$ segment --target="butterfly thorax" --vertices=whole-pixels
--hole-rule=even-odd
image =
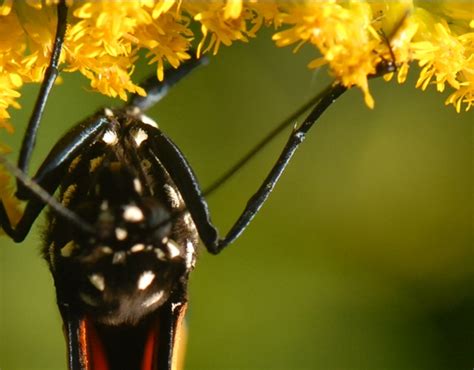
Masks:
[[[148,148],[147,143],[150,122],[142,120],[126,112],[109,112],[110,125],[88,149],[71,161],[67,175],[62,183],[59,198],[62,204],[71,210],[95,229],[93,233],[84,232],[66,220],[51,213],[45,236],[44,254],[52,270],[57,290],[58,303],[74,308],[79,315],[91,315],[96,321],[112,325],[136,323],[166,302],[176,285],[185,282],[194,265],[197,236],[193,221],[187,212],[179,192],[164,167]]]

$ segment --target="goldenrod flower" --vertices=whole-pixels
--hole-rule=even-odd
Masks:
[[[413,57],[422,68],[417,86],[425,90],[430,83],[436,84],[437,90],[443,92],[447,83],[456,91],[450,95],[446,102],[448,104],[454,104],[459,113],[462,103],[466,103],[466,111],[471,107],[474,95],[473,75],[474,71],[474,34],[473,30],[474,6],[465,4],[465,9],[458,4],[450,8],[446,8],[446,3],[442,9],[446,16],[429,13],[423,9],[418,9],[414,16],[420,24],[419,36],[411,43]],[[466,18],[469,5],[471,10],[471,19]]]
[[[125,100],[128,92],[144,94],[131,78],[138,51],[145,48],[150,63],[156,63],[157,78],[162,80],[165,62],[177,68],[180,63],[190,57],[189,52],[194,35],[190,26],[196,22],[200,24],[201,33],[198,53],[212,52],[217,53],[221,45],[230,45],[235,41],[249,41],[264,24],[276,28],[273,38],[278,46],[295,45],[295,52],[305,42],[317,48],[322,57],[309,62],[309,68],[315,68],[327,64],[335,78],[347,86],[358,86],[364,93],[367,106],[374,104],[368,88],[368,77],[375,72],[377,64],[394,56],[399,67],[398,80],[404,82],[410,63],[417,62],[422,68],[417,86],[423,89],[434,83],[441,92],[447,85],[454,90],[445,103],[455,105],[459,112],[463,106],[469,110],[473,100],[473,80],[474,18],[472,5],[464,1],[415,2],[411,0],[391,1],[378,1],[302,0],[298,1],[260,0],[144,0],[138,1],[70,0],[66,2],[70,8],[67,33],[61,58],[62,70],[69,72],[78,71],[89,79],[93,88],[108,96],[117,96]],[[25,83],[40,82],[48,64],[54,38],[56,19],[55,5],[59,0],[34,0],[20,1],[4,0],[0,8],[0,127],[11,129],[7,108],[18,107],[19,88]]]

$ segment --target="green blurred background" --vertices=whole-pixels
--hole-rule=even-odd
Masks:
[[[474,309],[473,186],[473,113],[458,114],[442,104],[446,95],[414,89],[415,69],[406,85],[371,81],[371,89],[377,104],[373,111],[364,106],[362,93],[355,89],[341,98],[310,133],[264,208],[241,238],[218,257],[208,255],[203,251],[191,279],[187,370],[312,370],[471,369],[474,365]],[[326,71],[309,71],[305,65],[314,55],[309,47],[294,56],[289,49],[276,49],[267,32],[254,41],[222,49],[212,62],[182,82],[150,114],[184,151],[204,187],[236,161],[264,135],[329,81]],[[39,256],[41,219],[27,240],[19,246],[2,237],[0,241],[0,366],[1,370],[65,369],[65,349],[59,315],[55,306],[53,284],[46,265]],[[39,135],[33,165],[34,169],[65,129],[105,104],[118,103],[89,91],[87,82],[78,76],[64,75],[64,83],[54,89]],[[214,222],[224,231],[228,229],[275,160],[286,138],[284,133],[236,177],[208,199]],[[17,130],[13,138],[2,135],[2,139],[18,146],[38,88],[26,86],[22,100],[23,109],[12,114]],[[138,68],[136,75],[145,76],[151,69]]]

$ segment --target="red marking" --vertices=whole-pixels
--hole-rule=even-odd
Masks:
[[[150,330],[146,339],[143,357],[142,364],[142,370],[151,370],[155,369],[154,364],[156,357],[155,355],[158,344],[157,334],[159,330],[159,322],[157,319],[156,328],[152,326]]]
[[[82,319],[80,325],[80,342],[82,361],[86,370],[108,370],[109,368],[104,349],[96,330],[91,321],[87,319]]]

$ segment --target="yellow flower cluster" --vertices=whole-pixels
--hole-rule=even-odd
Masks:
[[[61,70],[70,72],[78,71],[89,79],[93,88],[106,95],[126,99],[127,93],[145,94],[143,90],[132,81],[131,76],[139,50],[146,49],[149,63],[156,63],[157,78],[162,80],[165,62],[177,68],[180,63],[190,58],[189,52],[194,35],[191,25],[198,23],[202,34],[198,47],[198,54],[210,51],[216,54],[221,44],[227,45],[254,37],[262,25],[272,26],[277,30],[273,37],[277,46],[295,45],[295,50],[306,43],[317,48],[322,57],[309,62],[309,68],[316,68],[327,63],[333,76],[347,86],[359,86],[364,93],[366,102],[371,107],[374,103],[368,88],[368,76],[374,73],[379,62],[394,59],[399,66],[398,81],[404,81],[411,62],[418,62],[422,70],[417,85],[423,89],[432,83],[442,92],[447,84],[454,90],[445,103],[454,105],[459,112],[464,104],[466,111],[473,105],[474,91],[474,17],[472,4],[468,1],[415,2],[411,0],[390,1],[333,0],[121,0],[66,0],[69,9],[68,26],[61,58]],[[40,82],[48,64],[56,28],[56,5],[60,0],[0,0],[0,127],[10,130],[8,107],[18,108],[19,90],[23,83]]]

